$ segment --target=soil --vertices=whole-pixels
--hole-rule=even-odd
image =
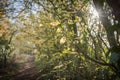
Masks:
[[[18,63],[19,64],[19,69],[18,71],[14,77],[13,80],[36,80],[39,77],[38,70],[36,69],[36,66],[35,66],[35,56],[34,55],[27,55],[27,59],[23,57],[25,57],[25,55],[21,57],[18,57],[18,59],[16,59],[16,63]],[[22,62],[22,61],[25,61],[25,62]],[[26,61],[25,60],[26,60]],[[21,62],[22,62],[22,63]]]

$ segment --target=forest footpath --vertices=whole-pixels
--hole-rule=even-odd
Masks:
[[[30,55],[25,54],[20,56],[16,59],[16,63],[18,63],[19,67],[19,69],[15,76],[14,75],[14,80],[35,80],[38,76],[38,72],[36,68],[34,60],[35,60],[35,56],[30,54]],[[27,55],[27,59],[26,57]]]

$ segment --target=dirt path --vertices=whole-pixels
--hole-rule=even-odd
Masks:
[[[18,62],[20,65],[20,67],[17,74],[15,75],[14,80],[37,80],[35,79],[39,76],[38,73],[37,69],[36,69],[34,61],[35,59],[34,55],[29,55],[24,63],[22,64],[19,63],[20,62],[20,60],[24,59],[24,57],[18,58],[17,61]]]

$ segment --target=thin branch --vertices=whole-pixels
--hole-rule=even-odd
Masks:
[[[104,63],[97,60],[93,58],[92,58],[88,55],[86,55],[88,54],[84,52],[86,51],[81,50],[78,45],[79,44],[76,45],[77,51],[78,53],[82,53],[86,58],[94,62],[104,66],[111,66],[111,64],[107,63],[104,62]]]
[[[17,31],[13,31],[8,42],[8,44],[10,44],[14,35],[14,33]]]

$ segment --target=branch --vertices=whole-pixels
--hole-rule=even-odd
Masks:
[[[13,36],[16,31],[13,31],[10,37],[10,41],[9,39],[8,44],[10,44],[12,40]]]
[[[77,51],[78,53],[82,53],[86,58],[94,62],[104,66],[111,66],[111,64],[107,63],[104,62],[104,63],[93,58],[86,54],[85,51],[81,50],[78,45],[77,47]]]

